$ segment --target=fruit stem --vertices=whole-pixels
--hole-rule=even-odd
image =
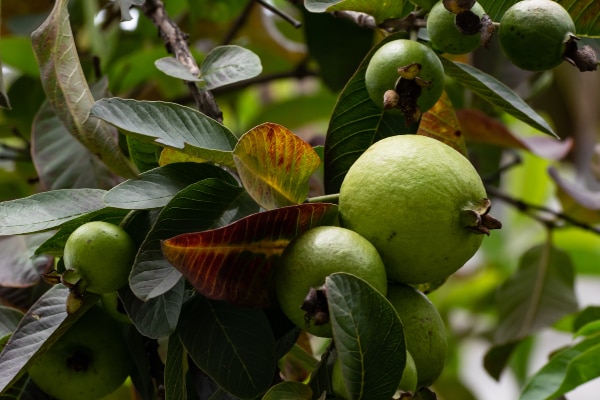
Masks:
[[[337,204],[339,200],[339,193],[334,193],[336,194],[330,194],[321,196],[317,196],[310,198],[309,198],[305,201],[308,203],[332,203]]]

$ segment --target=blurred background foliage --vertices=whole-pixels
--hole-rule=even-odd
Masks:
[[[532,73],[519,70],[505,61],[495,37],[490,47],[459,58],[496,77],[511,87],[545,117],[563,140],[572,140],[572,146],[564,157],[547,158],[522,149],[505,149],[486,143],[468,143],[472,158],[483,176],[513,201],[494,200],[494,215],[503,221],[503,229],[485,239],[481,252],[431,296],[452,331],[452,350],[448,366],[435,388],[444,399],[493,399],[493,380],[483,370],[483,355],[491,345],[497,323],[498,287],[514,273],[524,252],[549,238],[544,221],[556,222],[556,215],[530,206],[542,207],[560,212],[569,201],[561,198],[562,188],[547,172],[553,167],[566,181],[577,183],[581,194],[589,197],[591,206],[574,205],[569,214],[592,227],[600,223],[600,80],[597,73],[579,73],[565,63],[552,71]],[[238,136],[255,126],[266,121],[283,125],[314,145],[324,144],[329,119],[338,95],[372,45],[381,39],[381,34],[328,14],[312,14],[290,1],[277,0],[272,3],[301,23],[300,29],[251,1],[228,0],[164,0],[168,13],[189,36],[190,45],[199,64],[211,49],[218,45],[235,44],[248,48],[261,58],[263,74],[248,81],[216,89],[213,94],[223,113],[223,123]],[[195,106],[187,88],[181,81],[165,75],[154,66],[154,61],[168,55],[154,25],[135,8],[130,11],[133,20],[122,22],[118,3],[98,0],[74,0],[70,4],[71,21],[81,61],[90,83],[107,79],[110,96],[146,100],[160,100]],[[30,34],[46,17],[53,5],[51,0],[25,2],[4,0],[2,4],[0,51],[5,84],[12,109],[0,109],[0,201],[24,197],[43,190],[31,154],[33,124],[44,100],[38,67],[31,48]],[[581,308],[600,304],[595,294],[600,286],[600,234],[596,231],[565,225],[552,231],[554,245],[570,254],[577,274],[575,286]],[[504,387],[497,398],[515,398],[517,385],[542,364],[551,351],[571,341],[571,325],[576,315],[571,315],[545,331],[561,332],[548,347],[543,336],[521,342],[510,360],[511,373],[503,375]],[[446,88],[456,109],[478,109],[502,122],[507,129],[521,137],[533,137],[541,135],[524,124],[500,113],[449,79]],[[312,195],[322,194],[322,185],[313,184]],[[583,39],[597,48],[596,39]],[[591,399],[584,394],[573,399]]]

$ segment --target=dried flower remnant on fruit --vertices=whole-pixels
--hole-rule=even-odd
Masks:
[[[455,15],[455,24],[457,28],[462,34],[467,35],[474,35],[480,32],[482,27],[481,18],[469,9],[470,10],[462,11]]]
[[[571,64],[575,66],[582,72],[593,71],[597,70],[598,63],[596,51],[590,45],[585,45],[579,48],[577,44],[578,37],[572,35],[571,38],[567,44],[564,56],[564,59]]]
[[[321,326],[327,324],[329,321],[329,315],[326,291],[325,287],[319,288],[321,289],[310,288],[309,292],[303,302],[300,308],[305,312],[305,321],[306,327],[310,326],[311,321],[314,321],[314,326]]]
[[[412,63],[405,66],[398,67],[397,70],[399,77],[393,90],[389,90],[384,93],[383,105],[385,110],[394,109],[399,109],[402,113],[405,119],[407,125],[411,125],[419,120],[422,114],[417,102],[423,88],[430,86],[433,82],[425,80],[418,76],[422,68],[421,64],[417,63]]]
[[[463,210],[463,219],[465,222],[465,228],[476,234],[484,234],[489,236],[491,230],[497,229],[501,229],[502,225],[501,222],[489,214],[491,207],[491,200],[484,198],[478,202]]]

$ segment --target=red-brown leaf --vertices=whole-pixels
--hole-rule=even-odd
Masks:
[[[417,134],[431,137],[441,141],[446,144],[451,146],[467,157],[467,151],[460,124],[457,118],[455,111],[447,94],[443,92],[441,97],[435,105],[428,111],[423,114]]]
[[[499,121],[475,109],[462,109],[456,111],[457,116],[463,131],[465,137],[469,142],[490,144],[506,148],[514,148],[527,150],[534,154],[543,158],[554,160],[559,160],[565,157],[572,147],[572,140],[569,138],[561,141],[548,136],[535,136],[519,137]]]
[[[273,307],[277,304],[273,290],[273,272],[277,261],[286,245],[299,234],[313,227],[332,224],[337,212],[337,205],[325,203],[315,203],[284,207],[251,215],[222,228],[194,233],[182,234],[162,242],[162,249],[166,259],[180,271],[195,288],[199,292],[210,299],[227,301],[234,304],[253,307]]]
[[[233,151],[233,157],[239,175],[244,186],[253,199],[265,209],[274,209],[279,207],[302,203],[307,197],[310,177],[320,165],[320,158],[312,146],[284,127],[274,123],[264,123],[250,130],[241,137]]]

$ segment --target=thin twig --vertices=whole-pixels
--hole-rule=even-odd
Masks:
[[[538,205],[527,202],[521,199],[517,199],[507,194],[492,186],[487,186],[486,189],[488,194],[504,202],[512,205],[519,210],[527,214],[546,225],[553,228],[561,227],[556,220],[562,220],[562,221],[587,231],[600,235],[600,228],[578,220],[566,214]],[[551,220],[540,215],[540,213],[546,214],[555,218],[555,220]]]
[[[300,28],[302,25],[300,21],[298,21],[283,11],[266,2],[265,0],[256,0],[256,2],[260,4],[263,7],[267,9],[284,20],[289,23],[295,28]]]
[[[255,5],[255,0],[249,0],[247,5],[242,12],[239,17],[235,20],[222,42],[223,46],[229,44],[235,37],[245,24],[249,17]]]
[[[180,62],[195,76],[199,76],[200,70],[188,46],[188,35],[184,33],[168,15],[165,9],[164,4],[161,0],[147,0],[142,6],[143,12],[154,24],[158,28],[160,36],[165,43],[168,52],[172,54]],[[208,91],[198,88],[194,82],[186,82],[199,110],[208,116],[222,123],[222,114],[211,93]]]

